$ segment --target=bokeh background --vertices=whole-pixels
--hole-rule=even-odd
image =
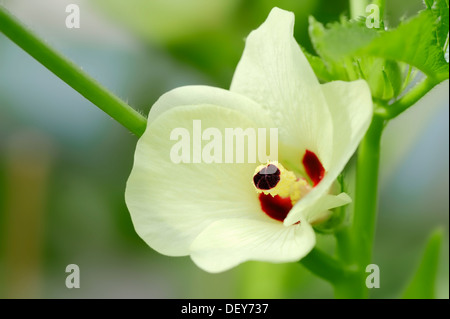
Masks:
[[[208,274],[197,268],[188,257],[166,257],[150,249],[135,233],[124,200],[124,189],[132,164],[137,138],[82,97],[0,33],[0,298],[329,298],[333,296],[331,286],[312,275],[299,264],[276,264],[249,262],[222,274]],[[307,33],[307,17],[312,14],[321,22],[335,21],[348,12],[348,1],[304,0],[271,1],[267,0],[127,0],[0,0],[11,11],[51,44],[131,105],[145,113],[160,95],[175,87],[192,84],[203,84],[228,88],[235,67],[243,50],[245,36],[264,21],[273,5],[292,11],[296,14],[295,34],[299,43],[311,51]],[[374,259],[381,269],[381,288],[370,291],[373,298],[398,298],[416,268],[429,233],[438,226],[446,233],[438,272],[437,297],[449,298],[448,218],[449,214],[449,91],[447,82],[437,88],[409,111],[390,123],[384,135],[381,164],[380,203]],[[423,8],[420,0],[387,0],[387,24],[392,26]],[[65,288],[66,266],[73,263],[81,268],[81,286],[78,290]],[[66,29],[66,6],[71,3],[78,4],[81,11],[81,29]],[[331,236],[319,236],[319,245],[326,248],[334,245]]]

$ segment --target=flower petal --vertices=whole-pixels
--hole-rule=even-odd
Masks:
[[[352,201],[349,195],[345,193],[341,193],[337,195],[333,195],[327,194],[322,197],[306,210],[304,217],[307,222],[314,224],[325,219],[330,214],[328,210],[348,204]]]
[[[240,127],[244,129],[251,127],[259,128],[261,124],[236,111],[222,107],[210,105],[193,105],[173,108],[161,114],[149,124],[143,136],[138,140],[134,165],[127,184],[125,195],[127,204],[137,233],[153,248],[163,254],[176,256],[189,254],[189,247],[196,236],[215,220],[231,218],[247,218],[259,220],[269,219],[261,211],[257,195],[251,182],[256,164],[196,163],[175,163],[171,161],[171,150],[176,141],[171,141],[170,136],[173,128],[186,128],[190,135],[192,144],[197,137],[193,131],[193,120],[201,120],[202,130],[209,128],[216,128],[224,135],[225,128]],[[197,149],[189,144],[191,158]]]
[[[159,98],[152,107],[149,113],[147,121],[150,123],[163,113],[175,107],[190,105],[198,105],[203,104],[214,105],[238,111],[243,114],[252,119],[256,118],[261,128],[265,128],[276,127],[271,119],[268,111],[254,101],[240,94],[219,88],[207,86],[195,85],[176,88],[166,93]]]
[[[251,260],[274,262],[280,263],[297,261],[308,254],[315,244],[315,235],[311,226],[305,222],[287,227],[281,223],[274,221],[261,221],[245,219],[228,219],[215,222],[205,229],[195,240],[190,247],[192,251],[191,256],[192,260],[201,268],[209,272],[217,273],[227,270],[243,262]]]
[[[322,86],[330,110],[332,114],[334,134],[333,145],[333,168],[337,167],[338,175],[357,148],[359,144],[366,132],[371,122],[373,111],[373,104],[370,89],[366,81],[362,80],[358,80],[352,82],[336,81],[324,84]]]
[[[233,78],[230,90],[247,96],[256,101],[268,110],[280,130],[280,145],[297,149],[289,158],[290,162],[298,163],[303,153],[307,149],[317,154],[325,168],[329,169],[332,153],[332,121],[322,89],[314,73],[307,60],[293,36],[294,15],[290,12],[274,8],[265,22],[248,36],[243,55],[238,65]],[[280,148],[280,154],[292,153]]]
[[[363,79],[351,82],[336,81],[321,85],[332,115],[334,132],[333,137],[333,151],[332,164],[319,184],[306,196],[295,205],[284,221],[285,225],[289,225],[295,223],[302,215],[305,210],[310,209],[314,203],[321,197],[328,192],[332,184],[344,168],[346,164],[357,148],[361,140],[369,127],[373,111],[373,105],[370,90],[367,84]]]

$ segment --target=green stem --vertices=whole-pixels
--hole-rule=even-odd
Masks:
[[[384,21],[385,15],[385,0],[373,0],[372,3],[378,6],[378,7],[380,11],[380,17],[381,21]]]
[[[2,32],[15,43],[39,62],[87,99],[132,132],[138,136],[142,135],[146,126],[146,118],[108,90],[82,70],[81,68],[52,48],[19,21],[10,13],[4,7],[0,5],[0,32]]]
[[[366,135],[362,141],[358,150],[357,169],[355,196],[355,204],[353,225],[352,231],[354,242],[356,248],[355,255],[358,256],[359,264],[365,267],[370,263],[371,259],[377,209],[378,177],[380,149],[380,144],[382,133],[385,124],[385,120],[375,115]]]
[[[342,280],[347,277],[349,272],[344,266],[341,262],[331,257],[317,248],[314,248],[309,254],[300,261],[302,265],[316,275],[328,281],[333,284]]]
[[[401,98],[392,104],[387,106],[380,109],[379,110],[378,114],[386,119],[390,119],[394,118],[406,110],[417,102],[439,83],[442,81],[429,77],[428,77],[423,80],[417,84],[407,93]]]
[[[351,277],[335,286],[335,291],[336,297],[357,298],[368,298],[368,293],[365,283],[366,274],[365,269],[371,262],[374,237],[376,220],[378,187],[378,174],[381,136],[386,121],[378,115],[374,115],[370,126],[358,149],[356,182],[355,191],[355,202],[353,222],[348,234],[344,234],[343,238],[337,237],[339,246],[339,241],[344,240],[350,251],[350,255],[346,257],[347,263],[355,265],[357,269],[356,275]]]
[[[368,298],[368,290],[365,285],[366,274],[365,269],[371,263],[377,211],[378,175],[379,166],[380,144],[382,133],[386,120],[394,118],[414,104],[440,82],[431,78],[427,78],[418,84],[403,97],[390,105],[375,105],[375,113],[370,126],[358,149],[357,169],[353,223],[350,229],[345,228],[336,234],[338,255],[341,261],[348,265],[354,265],[357,270],[355,275],[350,277],[345,281],[341,281],[334,284],[336,298]]]
[[[366,16],[366,8],[370,3],[370,1],[368,0],[351,0],[349,1],[350,11],[350,15],[351,19],[357,19],[362,16]]]
[[[336,252],[339,259],[343,262],[347,264],[351,264],[352,262],[352,258],[351,251],[348,247],[352,247],[352,240],[349,226],[345,226],[342,228],[335,232],[336,242]]]

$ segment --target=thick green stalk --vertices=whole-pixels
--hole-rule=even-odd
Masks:
[[[346,264],[350,264],[353,262],[352,253],[351,255],[352,240],[350,230],[350,226],[344,226],[343,228],[335,232],[336,242],[336,254],[339,259],[340,260]]]
[[[313,273],[318,276],[328,281],[333,284],[341,281],[348,276],[349,271],[345,269],[343,264],[339,261],[331,257],[317,248],[314,248],[308,255],[301,260],[301,264]]]
[[[360,275],[357,271],[358,269],[356,264],[336,259],[321,251],[317,248],[314,248],[308,255],[301,260],[301,264],[317,276],[327,281],[333,285],[334,289],[335,298],[362,298],[364,293],[363,288],[359,284]],[[345,251],[350,251],[351,246],[347,246]]]
[[[39,62],[91,102],[132,132],[138,136],[142,135],[146,126],[146,121],[145,117],[131,107],[122,100],[112,93],[91,77],[78,66],[52,48],[19,21],[10,13],[4,7],[0,5],[0,31]]]
[[[354,212],[352,225],[339,231],[336,235],[337,243],[337,254],[341,261],[345,263],[346,267],[355,267],[356,271],[354,275],[347,276],[346,280],[337,281],[333,283],[335,290],[335,297],[340,298],[368,298],[365,269],[371,263],[376,221],[378,192],[378,178],[381,136],[386,120],[394,118],[413,105],[435,86],[445,79],[426,78],[412,89],[400,99],[390,105],[377,105],[371,124],[358,149]],[[365,15],[365,7],[370,3],[378,5],[380,9],[380,18],[383,19],[384,15],[385,0],[350,0],[351,18],[357,18]]]
[[[350,11],[350,15],[352,19],[357,19],[362,16],[366,16],[366,6],[370,4],[370,0],[351,0],[349,1]]]
[[[358,256],[357,260],[364,268],[369,264],[371,259],[376,218],[378,187],[378,178],[381,136],[385,123],[384,119],[375,115],[366,135],[362,141],[358,150],[356,183],[354,216],[352,228],[352,234],[356,250],[354,255]]]
[[[378,6],[378,7],[380,11],[380,17],[381,21],[383,21],[385,16],[385,0],[373,0],[372,3]]]
[[[380,154],[380,144],[382,133],[386,120],[394,118],[413,105],[440,82],[430,78],[426,78],[412,89],[399,100],[390,105],[376,105],[375,112],[370,126],[358,149],[354,212],[352,225],[349,229],[345,228],[336,234],[338,257],[349,267],[353,266],[357,268],[356,275],[335,284],[335,295],[339,298],[368,298],[368,290],[365,285],[366,276],[365,269],[371,263],[377,210],[379,158]]]
[[[367,132],[358,149],[354,213],[352,226],[349,231],[350,240],[346,239],[349,246],[350,254],[347,258],[349,263],[356,267],[357,274],[335,286],[336,297],[357,298],[367,298],[368,292],[365,283],[366,274],[365,269],[371,262],[376,221],[378,190],[378,177],[381,135],[384,127],[385,121],[381,116],[374,115],[372,122]]]

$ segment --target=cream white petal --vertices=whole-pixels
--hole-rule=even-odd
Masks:
[[[295,223],[305,211],[309,209],[323,196],[328,192],[332,184],[343,169],[350,158],[354,153],[367,130],[370,124],[373,112],[373,105],[370,90],[366,82],[361,80],[350,82],[336,81],[321,85],[327,100],[333,119],[333,130],[334,128],[333,141],[332,164],[322,180],[311,192],[297,203],[290,212],[284,222],[285,226]]]
[[[248,36],[243,55],[238,65],[233,78],[230,90],[247,96],[256,101],[269,111],[276,124],[280,129],[280,153],[289,154],[289,162],[300,163],[302,154],[307,149],[315,153],[320,159],[325,168],[329,169],[332,158],[332,140],[333,129],[331,116],[322,89],[310,65],[293,36],[294,15],[290,12],[274,8],[265,22]],[[289,151],[283,151],[284,144]],[[292,153],[292,149],[298,150]]]
[[[220,219],[241,218],[264,220],[268,218],[261,211],[259,201],[251,182],[256,164],[194,163],[172,163],[170,155],[172,147],[177,141],[170,141],[170,134],[174,128],[186,128],[189,132],[193,143],[195,136],[193,130],[193,120],[201,120],[202,130],[212,127],[217,129],[224,134],[225,128],[240,128],[260,127],[260,123],[255,122],[256,118],[250,119],[241,113],[231,109],[213,105],[194,105],[172,108],[161,114],[149,124],[143,136],[138,141],[133,168],[126,186],[125,198],[137,233],[153,248],[163,254],[175,256],[188,255],[191,243],[208,225]],[[239,107],[246,107],[245,103]]]
[[[190,247],[192,252],[191,257],[198,266],[206,271],[215,273],[227,270],[243,262],[253,260],[275,262],[279,263],[296,261],[308,254],[315,244],[315,235],[311,226],[305,222],[287,227],[281,223],[274,221],[261,221],[246,219],[227,219],[215,222],[206,228],[195,240]]]
[[[366,81],[362,80],[358,80],[352,82],[336,81],[324,84],[322,86],[330,110],[332,114],[334,134],[333,143],[333,169],[341,171],[357,148],[359,144],[366,132],[371,122],[373,111],[373,104],[370,89]]]
[[[195,105],[204,104],[215,105],[238,111],[243,114],[252,119],[256,119],[261,128],[265,128],[276,127],[271,118],[269,112],[257,103],[249,98],[240,94],[219,88],[199,85],[193,85],[176,88],[166,93],[159,98],[152,107],[147,118],[149,124],[163,113],[175,107],[187,105]]]
[[[352,201],[349,195],[345,193],[341,193],[337,195],[326,194],[315,202],[309,207],[305,210],[304,219],[309,223],[313,224],[326,218],[329,214],[329,210],[338,207],[348,204]]]

